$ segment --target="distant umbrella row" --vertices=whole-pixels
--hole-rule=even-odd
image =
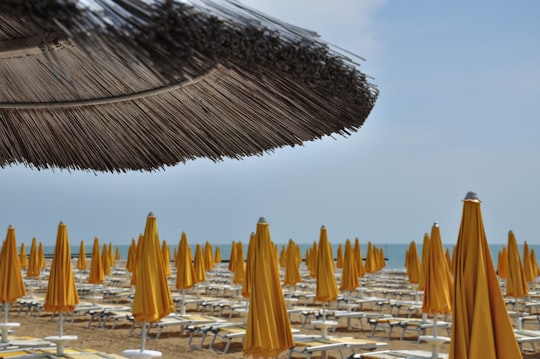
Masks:
[[[532,283],[540,274],[540,269],[534,249],[530,249],[526,240],[523,244],[523,251],[521,255],[514,232],[510,230],[508,233],[508,243],[498,252],[496,268],[498,276],[501,280],[505,280],[506,294],[508,296],[517,298],[526,296],[529,291],[529,283]],[[405,266],[408,277],[411,284],[416,284],[418,290],[425,290],[426,273],[428,270],[428,255],[433,237],[439,232],[438,225],[434,225],[431,235],[427,233],[424,236],[421,255],[419,256],[415,242],[411,241],[405,255]],[[447,247],[441,260],[440,265],[446,267],[449,272],[453,275],[456,271],[456,266],[455,245],[452,254]]]
[[[463,214],[457,242],[452,256],[444,255],[439,227],[435,222],[430,234],[425,236],[421,263],[413,241],[408,249],[406,264],[410,282],[423,287],[422,312],[434,315],[434,321],[438,314],[452,313],[452,334],[449,358],[474,358],[485,352],[499,353],[497,357],[519,357],[519,348],[516,343],[500,284],[505,282],[507,295],[515,297],[526,295],[528,281],[539,273],[532,253],[525,247],[522,265],[514,234],[510,231],[507,251],[499,254],[499,279],[490,254],[483,226],[479,200],[474,193],[468,193],[464,201]],[[292,336],[284,302],[279,266],[285,266],[284,285],[296,285],[298,278],[298,267],[301,261],[298,247],[292,239],[279,257],[277,245],[271,241],[267,222],[262,218],[257,224],[257,231],[251,234],[245,262],[241,241],[234,244],[228,268],[234,273],[235,282],[243,284],[242,294],[249,299],[249,307],[244,352],[246,356],[273,358],[292,345]],[[136,284],[132,311],[136,320],[144,323],[155,322],[176,309],[171,297],[166,271],[166,245],[160,244],[155,216],[149,215],[145,232],[131,250],[127,262],[133,271],[132,282]],[[72,273],[66,225],[61,222],[53,258],[44,309],[61,313],[72,310],[78,300]],[[335,269],[341,260],[334,261],[326,229],[323,225],[318,243],[307,251],[306,265],[316,278],[316,300],[325,303],[336,300],[338,293]],[[174,259],[176,268],[176,288],[183,291],[195,285],[213,264],[211,246],[207,243],[204,254],[201,245],[197,245],[194,259],[187,241],[187,235],[183,233]],[[25,292],[12,283],[23,282],[21,278],[10,278],[21,272],[16,250],[14,228],[10,227],[0,255],[0,300],[3,304],[13,302]],[[363,260],[355,261],[355,257],[361,258],[347,240],[342,261],[340,290],[354,290],[358,285],[359,267]],[[381,251],[371,246],[372,255],[368,252],[364,266],[365,271],[371,260],[381,266]],[[55,286],[59,275],[67,276],[69,285]],[[92,260],[100,260],[99,246],[94,245],[96,253],[92,255]],[[515,282],[521,276],[522,282]]]

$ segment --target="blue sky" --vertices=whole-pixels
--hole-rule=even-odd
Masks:
[[[540,214],[540,140],[540,21],[540,2],[535,0],[479,2],[454,1],[450,3],[426,1],[338,0],[330,1],[272,0],[245,0],[246,4],[290,23],[317,31],[325,40],[365,57],[360,70],[373,77],[380,90],[380,97],[364,126],[349,138],[329,138],[296,148],[281,149],[265,156],[216,163],[200,160],[153,173],[99,174],[59,171],[37,171],[18,166],[0,170],[0,230],[11,224],[16,228],[18,242],[29,244],[34,236],[45,244],[54,244],[58,221],[67,223],[72,245],[84,239],[87,243],[97,236],[103,241],[126,245],[143,230],[148,211],[156,212],[161,239],[177,245],[182,231],[187,232],[190,243],[229,243],[233,240],[247,242],[260,216],[267,216],[274,242],[285,243],[290,237],[303,244],[318,240],[320,225],[326,225],[332,244],[358,237],[362,243],[420,243],[434,221],[439,221],[443,243],[453,243],[457,240],[463,198],[468,190],[475,190],[483,201],[482,208],[488,241],[492,243],[506,243],[508,230],[513,229],[518,241],[540,244],[537,222]]]

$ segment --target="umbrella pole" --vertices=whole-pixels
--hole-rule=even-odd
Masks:
[[[438,359],[439,357],[439,344],[435,339],[432,344],[432,359]],[[437,313],[434,313],[434,317],[433,321],[434,325],[433,331],[434,335],[434,338],[437,338],[437,317],[438,317]]]
[[[7,343],[8,341],[8,336],[9,328],[5,327],[3,328],[2,329],[2,341],[3,343]],[[8,319],[7,316],[8,307],[6,302],[3,302],[2,307],[3,307],[4,315],[4,324],[7,324]]]
[[[94,282],[93,288],[92,303],[93,304],[95,304],[96,294],[96,285]]]
[[[185,315],[186,313],[186,309],[185,296],[186,290],[184,289],[182,289],[182,313],[180,314]]]
[[[63,313],[59,313],[59,337],[62,337],[63,335]]]
[[[141,340],[141,351],[142,353],[145,349],[146,335],[147,335],[146,330],[146,321],[143,321],[142,325]]]

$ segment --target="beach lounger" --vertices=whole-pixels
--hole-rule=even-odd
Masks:
[[[19,306],[18,316],[24,311],[26,312],[26,316],[36,316],[42,311],[44,302],[44,298],[40,297],[34,297],[30,298],[21,298],[16,302]]]
[[[368,318],[368,322],[371,327],[371,332],[370,337],[375,337],[376,331],[382,331],[387,333],[386,337],[387,341],[391,339],[392,332],[394,328],[399,326],[402,319],[407,319],[405,318],[397,318],[390,316],[383,316],[378,318]]]
[[[75,308],[71,313],[71,320],[72,324],[75,321],[76,317],[81,315],[88,314],[89,312],[98,310],[102,307],[101,306],[92,304],[90,303],[80,303],[75,306]]]
[[[339,351],[341,358],[344,358],[343,350],[363,349],[368,350],[373,350],[387,345],[387,343],[379,342],[371,340],[348,337],[331,337],[325,338],[309,336],[302,336],[304,337],[295,336],[295,345],[289,349],[287,358],[290,359],[292,354],[295,353],[304,355],[309,359],[311,358],[314,353],[335,350]]]
[[[190,325],[186,327],[186,330],[190,332],[190,336],[188,342],[188,346],[192,348],[201,349],[204,343],[205,339],[208,334],[212,329],[213,325],[198,324],[196,325]],[[193,344],[193,340],[196,336],[200,336],[201,338],[199,342],[199,344]]]
[[[105,302],[113,303],[117,303],[117,304],[121,301],[127,301],[133,297],[135,293],[131,289],[127,288],[118,288],[112,287],[110,288],[106,288],[102,290],[103,300]]]
[[[411,318],[413,314],[417,314],[421,313],[422,303],[414,301],[403,301],[390,301],[390,314],[395,315],[393,316],[399,317],[403,311],[407,313],[407,317]]]
[[[18,359],[40,359],[38,358],[53,359],[58,358],[55,347],[47,348],[18,349],[1,352],[1,358]],[[65,348],[62,358],[69,359],[126,359],[125,357],[114,354],[104,353],[91,349],[87,349]]]
[[[154,338],[158,340],[163,330],[171,326],[179,326],[179,332],[182,333],[187,326],[194,325],[208,325],[217,323],[224,322],[222,319],[211,316],[201,315],[180,315],[175,314],[162,318],[159,322],[152,325],[147,333],[148,337],[151,338],[150,331],[151,328],[157,328],[158,330]],[[130,335],[132,335],[135,327],[135,323],[133,321],[132,327],[130,331]]]
[[[353,354],[347,358],[349,359],[432,359],[432,351],[414,350],[387,350],[385,351],[365,353],[359,353]],[[448,354],[439,353],[439,358],[445,359],[448,358]]]
[[[229,324],[213,326],[210,331],[214,336],[208,348],[218,352],[227,353],[231,344],[233,339],[237,338],[241,338],[243,339],[246,333],[246,324],[239,324],[227,323]],[[214,345],[218,337],[226,342],[225,347],[221,350],[216,348]]]
[[[88,324],[88,328],[92,327],[92,324],[95,320],[97,323],[96,327],[104,329],[114,329],[120,320],[124,319],[128,321],[131,317],[131,307],[119,307],[115,306],[109,307],[105,307],[101,306],[99,309],[86,311],[90,318]],[[107,327],[108,324],[111,327]]]
[[[398,325],[403,328],[400,339],[403,340],[407,331],[412,331],[417,332],[418,335],[417,342],[420,342],[420,336],[424,336],[426,329],[433,329],[435,326],[433,321],[423,321],[422,319],[412,318],[408,318],[406,319],[401,319]],[[437,329],[445,329],[450,336],[451,334],[451,322],[441,321],[437,321]]]
[[[524,344],[528,343],[531,347],[530,351],[536,352],[535,344],[540,341],[540,330],[515,330],[514,333],[519,346],[522,352],[525,352]]]
[[[13,348],[11,349],[18,348],[18,349],[25,348],[44,348],[53,346],[53,344],[49,341],[44,340],[41,338],[32,337],[28,336],[12,335],[8,335],[8,347]],[[0,357],[2,357],[2,351],[0,351]],[[4,348],[3,350],[8,349]]]
[[[227,353],[231,344],[234,339],[239,338],[244,339],[246,332],[246,324],[230,323],[223,323],[212,326],[208,332],[210,332],[214,335],[210,344],[208,348],[218,352]],[[218,349],[214,346],[217,338],[223,339],[226,343],[223,350]],[[292,333],[297,333],[300,331],[296,329],[291,329]]]
[[[333,314],[335,319],[339,321],[341,319],[346,319],[347,323],[347,329],[351,330],[351,323],[352,319],[358,319],[358,320],[360,324],[360,329],[363,329],[362,319],[367,318],[368,318],[368,314],[365,313],[367,312],[357,311],[335,311]]]

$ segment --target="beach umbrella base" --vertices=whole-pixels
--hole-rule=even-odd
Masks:
[[[162,353],[158,351],[152,350],[148,350],[132,349],[130,350],[125,350],[123,351],[123,355],[130,358],[139,359],[155,358],[163,356],[162,355]]]
[[[0,323],[0,329],[2,333],[2,343],[7,343],[8,341],[8,335],[9,331],[13,328],[19,327],[20,325],[20,323]]]
[[[451,340],[449,337],[437,336],[421,336],[419,339],[430,344],[432,348],[432,358],[434,359],[438,359],[439,357],[439,348],[443,343],[447,343]]]
[[[57,351],[56,349],[57,356],[61,356],[64,355],[64,348],[66,343],[70,341],[73,341],[78,339],[78,337],[73,335],[68,335],[64,336],[55,336],[45,337],[44,340],[54,343],[56,345]]]

